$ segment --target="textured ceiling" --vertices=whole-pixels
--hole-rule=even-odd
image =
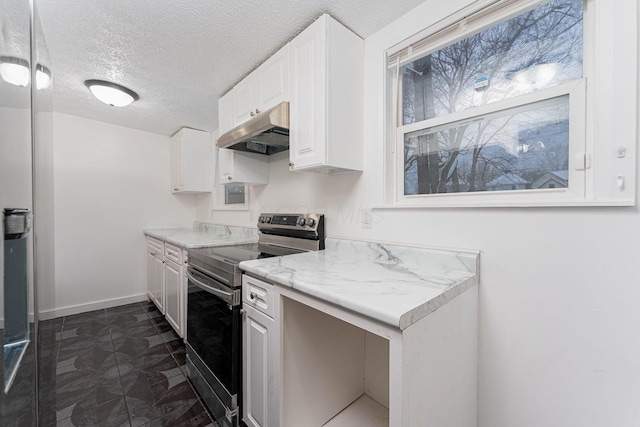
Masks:
[[[183,126],[207,130],[217,129],[217,100],[242,78],[323,13],[329,13],[359,35],[365,38],[420,4],[424,0],[271,0],[108,0],[36,0],[50,53],[54,78],[54,110],[170,136]],[[97,101],[83,85],[85,79],[105,79],[128,87],[140,94],[140,100],[125,108],[110,107]]]

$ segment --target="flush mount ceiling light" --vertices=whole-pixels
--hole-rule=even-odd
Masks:
[[[14,57],[0,56],[0,77],[6,82],[13,85],[21,87],[26,87],[29,83],[30,79],[29,72],[29,62],[23,59]]]
[[[36,64],[36,89],[41,90],[45,89],[50,86],[51,78],[51,71],[46,67],[40,64]]]
[[[91,91],[95,97],[106,104],[112,106],[121,107],[126,106],[139,99],[139,96],[133,91],[123,86],[114,83],[101,80],[86,80],[84,83]]]

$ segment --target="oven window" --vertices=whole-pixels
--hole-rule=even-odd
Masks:
[[[190,345],[222,384],[231,394],[236,393],[239,381],[240,345],[240,324],[239,305],[231,310],[227,303],[189,282],[187,317],[187,339]]]

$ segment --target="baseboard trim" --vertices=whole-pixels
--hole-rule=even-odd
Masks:
[[[61,317],[102,309],[138,302],[146,301],[148,298],[147,293],[142,293],[125,297],[94,302],[58,308],[57,309],[40,312],[39,316],[39,320],[48,320]]]

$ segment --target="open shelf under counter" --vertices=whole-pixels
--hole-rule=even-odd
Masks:
[[[403,330],[393,328],[377,321],[287,288],[276,288],[279,294],[281,321],[281,366],[282,372],[281,427],[308,425],[336,427],[342,426],[411,427],[415,426],[440,427],[475,426],[477,418],[477,287],[470,288],[434,312]]]

